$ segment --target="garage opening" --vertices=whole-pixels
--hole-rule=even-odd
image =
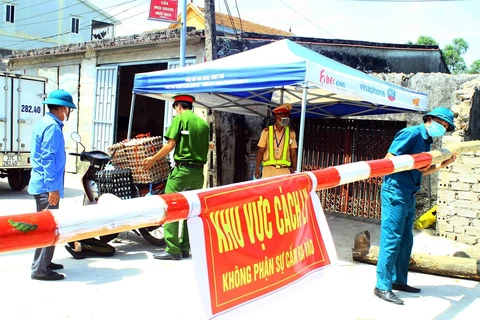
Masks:
[[[150,64],[124,66],[120,66],[118,72],[119,76],[118,83],[117,108],[115,125],[114,142],[118,142],[127,138],[128,126],[132,96],[135,73],[139,73],[164,70],[168,69],[168,63],[156,63]],[[132,137],[141,134],[150,133],[151,136],[163,136],[164,130],[164,117],[165,101],[159,100],[137,95],[135,103],[134,119],[132,129]]]

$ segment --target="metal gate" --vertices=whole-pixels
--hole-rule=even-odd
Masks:
[[[407,125],[405,121],[354,120],[348,119],[308,119],[305,126],[305,138],[302,169],[307,170],[316,170],[353,162],[379,159],[385,156],[396,133]],[[382,177],[372,178],[333,188],[319,191],[318,193],[324,210],[345,213],[353,216],[379,219],[381,215],[380,204],[380,188]]]
[[[111,67],[97,67],[97,71],[95,85],[95,103],[93,113],[93,124],[92,145],[94,149],[108,152],[107,148],[113,144],[114,136],[114,127],[116,107],[118,71],[118,66],[113,66]]]

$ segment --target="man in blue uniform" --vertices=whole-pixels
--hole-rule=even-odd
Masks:
[[[62,121],[67,121],[71,112],[76,108],[71,95],[63,90],[56,90],[51,92],[47,99],[43,101],[43,104],[47,104],[49,111],[36,125],[33,132],[31,158],[32,169],[31,176],[28,188],[28,192],[34,196],[36,203],[37,211],[47,209],[58,209],[60,198],[64,198],[64,176],[66,161],[65,142],[62,130],[63,126]],[[31,269],[31,278],[38,280],[62,280],[65,276],[52,270],[63,269],[62,264],[56,264],[51,262],[53,257],[55,246],[35,249],[34,258]]]
[[[407,284],[408,269],[413,243],[413,227],[416,203],[415,195],[420,187],[423,175],[428,175],[442,168],[455,161],[455,155],[450,159],[446,160],[439,165],[433,165],[417,170],[404,171],[385,176],[382,186],[382,213],[379,255],[377,263],[377,280],[374,293],[383,300],[397,304],[405,303],[393,293],[391,289],[418,294],[422,289],[412,287]],[[398,132],[388,151],[386,157],[398,156],[408,154],[415,154],[430,151],[433,137],[442,137],[446,131],[453,131],[455,127],[453,121],[455,115],[448,109],[440,107],[434,109],[423,117],[424,123],[411,127],[405,128]]]

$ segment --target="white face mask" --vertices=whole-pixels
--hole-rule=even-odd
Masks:
[[[284,127],[288,125],[290,120],[289,118],[280,118],[280,125]]]
[[[428,133],[430,137],[440,137],[444,135],[446,131],[445,127],[437,122],[432,120],[431,124],[426,128]]]
[[[69,117],[69,112],[67,112],[63,111],[64,117],[63,123],[64,122],[68,121]]]

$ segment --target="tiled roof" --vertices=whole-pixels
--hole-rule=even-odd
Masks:
[[[217,12],[215,12],[215,16],[216,24],[224,26],[230,28],[234,28],[240,31],[256,33],[263,34],[275,35],[290,36],[294,36],[294,34],[290,32],[277,29],[255,23],[236,17],[232,16],[231,19],[228,15]],[[197,7],[204,15],[204,7]],[[231,24],[233,20],[233,25]]]

